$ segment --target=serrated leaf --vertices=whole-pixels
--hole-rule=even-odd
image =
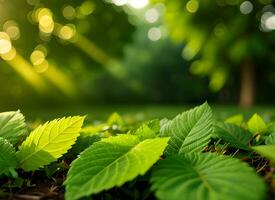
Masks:
[[[247,164],[243,163],[237,159],[216,154],[206,153],[194,154],[177,155],[170,157],[160,162],[158,167],[153,171],[153,175],[151,181],[153,184],[152,188],[155,192],[156,196],[161,200],[178,200],[182,199],[211,200],[242,200],[246,199],[253,200],[259,200],[264,199],[265,193],[265,185],[262,179]]]
[[[254,150],[261,155],[269,159],[273,162],[275,162],[275,145],[258,145],[260,146],[256,146],[252,147],[253,149]]]
[[[133,135],[126,134],[108,138],[94,144],[83,152],[72,164],[65,183],[66,187],[66,200],[75,200],[85,196],[98,193],[116,186],[120,186],[126,182],[131,180],[138,176],[146,173],[150,168],[159,158],[162,154],[166,146],[167,146],[168,138],[161,138],[147,139],[141,142],[138,137]]]
[[[27,131],[25,120],[24,116],[21,114],[19,110],[18,111],[4,112],[0,113],[0,137],[2,137],[8,140],[11,144],[15,144],[17,143],[20,136],[24,135]]]
[[[19,152],[17,154],[18,160],[19,158],[21,168],[27,171],[35,170],[56,160],[69,150],[76,140],[80,133],[81,127],[84,121],[84,117],[76,116],[75,117],[71,117],[54,120],[46,123],[36,128],[22,144],[19,148]]]
[[[242,128],[235,125],[221,122],[217,122],[214,126],[214,134],[218,137],[227,142],[233,147],[238,148],[245,150],[251,150],[251,149],[248,145],[249,142],[252,138],[253,137],[251,133]]]
[[[210,140],[212,129],[212,124],[213,122],[211,109],[206,102],[202,105],[194,108],[179,115],[169,122],[164,125],[161,129],[160,135],[165,136],[172,136],[168,144],[167,151],[168,154],[186,153],[191,152],[202,151],[207,144]]]
[[[275,132],[272,133],[268,136],[265,138],[265,144],[270,145],[274,144],[275,146]]]
[[[0,137],[0,175],[5,174],[11,171],[15,171],[14,170],[17,166],[18,162],[17,161],[15,150],[13,146],[5,139]]]
[[[232,115],[234,116],[228,117],[225,121],[226,123],[233,124],[239,126],[241,126],[242,122],[243,124],[244,119],[243,115],[239,114],[235,115]]]
[[[247,123],[248,126],[248,130],[255,135],[257,134],[261,134],[265,133],[268,129],[266,124],[262,118],[257,114],[254,114],[249,120]]]

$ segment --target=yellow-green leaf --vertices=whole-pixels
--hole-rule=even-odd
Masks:
[[[227,123],[233,124],[239,126],[241,126],[242,122],[243,124],[244,119],[243,115],[239,114],[236,114],[238,115],[234,115],[229,117],[224,121]]]
[[[261,146],[256,146],[252,147],[256,152],[265,157],[271,160],[273,161],[271,162],[275,162],[275,145],[259,145]]]
[[[74,116],[76,117],[71,117],[54,120],[46,123],[42,125],[35,129],[23,143],[19,148],[19,152],[17,154],[20,164],[21,168],[27,171],[35,170],[56,160],[69,150],[76,140],[80,133],[81,127],[85,118],[80,116]]]
[[[146,173],[155,162],[159,159],[167,145],[168,138],[158,138],[148,139],[141,141],[136,135],[124,134],[117,136],[108,138],[94,144],[84,151],[72,164],[67,176],[66,185],[66,200],[74,200],[89,196],[111,188],[117,186],[121,186],[126,182]]]
[[[249,120],[247,124],[248,126],[248,130],[255,135],[256,134],[260,134],[265,133],[268,129],[266,124],[262,118],[257,114],[254,114]]]

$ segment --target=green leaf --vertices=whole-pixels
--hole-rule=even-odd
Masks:
[[[133,135],[126,134],[108,138],[94,144],[83,152],[72,164],[65,183],[66,187],[66,200],[73,200],[109,189],[113,187],[123,185],[124,183],[133,179],[139,175],[145,174],[155,162],[159,159],[167,145],[168,138],[159,138],[147,139],[141,142],[138,137]]]
[[[19,148],[19,153],[18,151],[17,156],[20,162],[20,166],[26,171],[35,170],[56,160],[69,150],[76,140],[79,135],[84,119],[84,117],[76,116],[75,117],[71,117],[54,120],[46,123],[42,125],[35,129],[23,143]]]
[[[82,136],[92,136],[97,135],[102,133],[110,128],[109,125],[104,123],[105,124],[92,125],[82,128],[81,133]]]
[[[273,133],[271,132],[275,132],[275,122],[272,122],[268,124],[268,132]]]
[[[8,140],[10,143],[15,144],[18,142],[19,137],[24,135],[27,131],[25,120],[24,116],[21,114],[19,110],[17,111],[6,112],[0,113],[0,137],[2,137]]]
[[[243,115],[239,114],[235,115],[234,115],[230,117],[225,120],[226,123],[235,124],[233,125],[241,126],[242,122],[243,124],[244,119]]]
[[[261,134],[266,132],[268,129],[266,124],[262,118],[257,114],[254,114],[249,120],[247,124],[248,126],[248,130],[255,135],[257,134]]]
[[[132,133],[130,131],[130,134],[138,136],[141,140],[152,138],[156,137],[159,132],[160,128],[160,121],[158,120],[150,120],[152,121],[145,122],[136,130]]]
[[[248,145],[249,142],[252,138],[253,137],[250,132],[249,132],[242,128],[232,124],[229,124],[221,122],[217,122],[214,126],[214,134],[226,142],[228,142],[232,147],[239,148],[245,150],[251,150],[251,149]]]
[[[261,146],[256,146],[252,147],[253,149],[254,150],[261,155],[269,159],[273,162],[275,162],[275,145],[259,145]]]
[[[172,156],[160,162],[156,169],[153,171],[153,175],[151,181],[153,184],[152,188],[155,192],[156,196],[161,200],[178,200],[182,199],[211,200],[242,200],[246,199],[253,200],[259,200],[264,199],[265,193],[265,185],[263,180],[245,163],[243,163],[237,159],[210,153],[204,153],[196,154],[193,153],[189,154]]]
[[[211,109],[206,102],[202,105],[194,108],[179,115],[172,120],[165,124],[161,129],[160,135],[171,136],[171,138],[168,144],[167,151],[168,154],[174,154],[186,152],[191,152],[202,151],[207,144],[209,143],[212,130],[212,124],[213,122]]]
[[[0,137],[0,175],[5,174],[6,174],[9,172],[13,172],[17,165],[18,164],[14,147],[5,139]]]
[[[274,144],[275,146],[275,132],[272,133],[268,136],[267,136],[265,140],[265,144],[270,145],[270,144]]]
[[[108,118],[107,123],[109,126],[118,125],[116,126],[122,127],[126,124],[125,123],[122,117],[117,113],[114,113]]]
[[[90,146],[94,143],[100,141],[101,137],[99,135],[85,136],[80,135],[77,139],[76,143],[72,146],[73,147],[69,150],[67,155],[68,155],[70,159],[72,157],[74,160],[75,158],[74,156],[78,155],[80,153]]]

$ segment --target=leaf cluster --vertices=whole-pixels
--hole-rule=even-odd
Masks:
[[[144,195],[144,199],[154,193],[155,198],[162,200],[196,199],[201,200],[223,199],[230,200],[254,199],[259,200],[264,199],[267,195],[267,187],[262,175],[263,167],[271,167],[275,161],[275,135],[273,123],[267,124],[261,116],[254,114],[246,123],[242,115],[233,116],[223,121],[216,120],[209,105],[205,103],[180,114],[171,120],[151,120],[137,125],[129,124],[126,120],[116,113],[112,114],[106,122],[88,125],[82,128],[85,117],[77,116],[60,118],[40,125],[29,133],[24,117],[19,111],[0,113],[0,176],[10,179],[20,180],[22,174],[41,170],[46,176],[51,177],[60,168],[65,169],[63,173],[66,178],[63,184],[65,188],[65,200],[75,200],[98,195],[116,188],[130,188],[141,179],[145,180],[150,188],[148,195]],[[265,161],[265,165],[259,169],[251,161],[255,158],[260,158]]]

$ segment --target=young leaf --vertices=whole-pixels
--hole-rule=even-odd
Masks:
[[[141,142],[138,137],[133,135],[126,134],[108,138],[94,144],[83,152],[72,164],[65,183],[66,187],[66,200],[74,200],[109,189],[113,187],[123,185],[124,183],[133,179],[139,175],[144,175],[159,158],[162,154],[166,146],[167,146],[168,138],[161,138],[147,139]]]
[[[18,151],[17,156],[20,162],[20,166],[26,171],[35,170],[56,160],[69,150],[74,143],[79,135],[84,119],[84,117],[76,116],[51,121],[44,124],[35,129],[23,143],[19,148],[19,153]]]
[[[92,136],[100,134],[104,132],[110,128],[109,125],[104,123],[105,124],[91,125],[90,125],[86,127],[82,128],[81,133],[82,136]]]
[[[161,200],[177,200],[181,199],[212,200],[212,199],[241,200],[247,199],[252,200],[259,200],[264,199],[265,193],[265,185],[263,181],[247,164],[243,163],[237,159],[210,153],[203,153],[197,154],[191,153],[193,154],[178,155],[170,157],[160,162],[159,166],[153,171],[153,175],[151,181],[153,184],[152,189],[156,191],[156,196]]]
[[[171,136],[171,138],[168,144],[167,151],[168,154],[186,153],[191,152],[202,151],[203,149],[209,142],[212,130],[212,112],[210,108],[206,102],[202,105],[194,108],[179,115],[169,122],[162,127],[160,135]]]
[[[9,112],[6,112],[0,113],[0,137],[2,137],[8,140],[10,143],[15,144],[17,143],[20,136],[24,135],[27,131],[27,130],[24,117],[20,112],[21,111],[13,111]]]
[[[254,150],[261,155],[269,159],[273,162],[275,162],[275,145],[259,145],[261,146],[256,146],[252,147],[253,149]]]
[[[251,150],[251,149],[248,145],[249,141],[253,138],[252,134],[244,129],[232,124],[229,124],[221,122],[217,122],[214,126],[214,134],[226,142],[228,142],[232,147],[239,148],[245,150]]]
[[[160,128],[160,121],[158,120],[152,120],[144,123],[137,129],[132,133],[130,133],[130,134],[138,136],[141,140],[152,138],[156,137],[159,132]]]
[[[255,135],[257,134],[261,134],[266,132],[268,128],[267,127],[266,123],[264,121],[258,114],[254,114],[249,120],[247,124],[248,126],[248,130]]]
[[[107,123],[109,126],[116,125],[120,127],[123,127],[125,123],[122,117],[117,113],[114,113],[108,118]]]
[[[230,117],[225,120],[226,123],[233,124],[239,126],[241,126],[242,122],[243,124],[244,119],[243,115],[239,114],[235,115],[234,115]]]
[[[5,139],[0,137],[0,175],[5,174],[9,172],[13,172],[17,165],[18,164],[14,147],[6,140]]]
[[[275,146],[275,132],[272,133],[268,136],[267,136],[265,140],[265,144],[269,145],[273,145],[274,144]]]

